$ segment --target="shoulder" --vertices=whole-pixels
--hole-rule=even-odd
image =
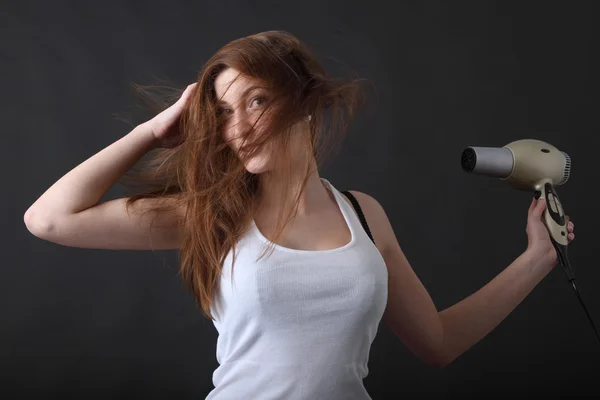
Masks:
[[[361,208],[373,237],[378,248],[383,253],[389,246],[393,242],[394,236],[392,227],[386,212],[380,202],[371,195],[355,190],[348,190],[357,200]],[[351,205],[352,205],[349,199],[344,195],[345,200]]]

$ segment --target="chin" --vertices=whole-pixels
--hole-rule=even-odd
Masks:
[[[267,161],[264,157],[259,156],[248,159],[245,163],[245,167],[247,171],[253,174],[259,174],[270,171],[270,169]]]

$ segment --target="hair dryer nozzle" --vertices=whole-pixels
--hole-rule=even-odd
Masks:
[[[513,170],[514,164],[514,158],[512,153],[508,148],[490,147],[474,147],[472,146],[467,148],[462,152],[461,161],[462,168],[468,172],[472,172],[476,174],[481,174],[503,178],[508,177]]]

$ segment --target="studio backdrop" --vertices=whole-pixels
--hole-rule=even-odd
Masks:
[[[478,291],[527,248],[526,217],[533,192],[513,190],[498,178],[473,176],[461,170],[460,155],[466,146],[501,146],[526,137],[543,140],[570,154],[573,169],[568,183],[557,188],[566,213],[575,221],[577,237],[568,250],[580,291],[592,315],[600,324],[600,273],[598,269],[598,201],[595,195],[598,172],[598,73],[594,2],[432,1],[122,1],[27,1],[4,2],[0,16],[0,45],[3,98],[0,110],[2,133],[2,264],[0,271],[0,398],[203,398],[212,388],[217,334],[210,320],[203,317],[182,285],[175,251],[112,251],[69,248],[38,239],[27,230],[23,218],[25,211],[50,185],[75,166],[129,132],[145,115],[131,84],[165,84],[182,88],[195,81],[205,61],[228,40],[267,30],[284,30],[294,34],[314,50],[331,76],[359,76],[369,81],[366,103],[352,123],[342,149],[319,170],[339,190],[357,190],[370,194],[384,206],[401,247],[440,311]],[[563,272],[557,266],[497,328],[451,364],[438,370],[417,359],[382,323],[371,351],[366,388],[374,399],[447,398],[452,394],[550,396],[600,394],[597,384],[600,344]],[[115,185],[103,200],[122,196],[125,188]]]

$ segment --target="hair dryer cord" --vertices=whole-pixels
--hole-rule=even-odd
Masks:
[[[553,241],[555,249],[556,249],[559,261],[566,275],[574,290],[577,297],[585,312],[598,340],[600,341],[600,335],[592,318],[587,307],[584,302],[582,298],[576,285],[575,280],[574,274],[569,261],[567,253],[567,247],[559,244]]]

